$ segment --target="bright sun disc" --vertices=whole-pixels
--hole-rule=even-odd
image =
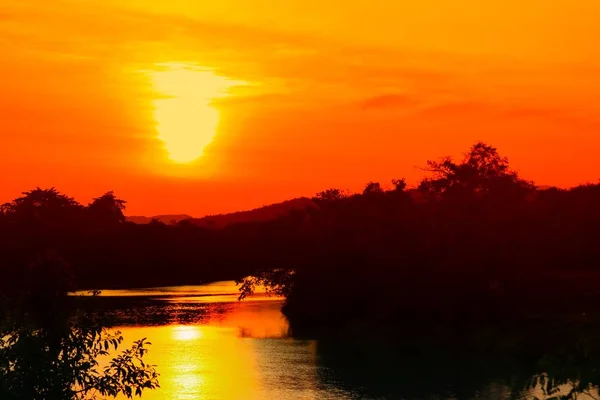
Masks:
[[[218,75],[211,71],[188,64],[165,64],[150,73],[153,86],[155,91],[159,96],[154,102],[154,114],[158,136],[163,142],[170,159],[178,163],[187,163],[198,159],[216,134],[219,121],[219,112],[212,104],[213,100],[228,95],[227,90],[239,83]]]

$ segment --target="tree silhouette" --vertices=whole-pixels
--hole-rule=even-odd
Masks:
[[[433,177],[424,179],[419,186],[420,190],[436,194],[457,195],[473,194],[486,195],[490,194],[503,195],[510,191],[518,191],[522,193],[533,190],[535,186],[530,182],[519,178],[518,174],[510,169],[508,159],[499,155],[496,148],[481,142],[472,146],[462,162],[457,164],[449,156],[438,161],[427,161],[427,171],[433,174]]]
[[[126,219],[123,213],[126,207],[126,201],[117,198],[111,190],[98,198],[94,198],[87,208],[89,214],[94,220],[106,223],[123,223]]]
[[[130,398],[134,395],[141,395],[143,390],[158,388],[158,375],[154,366],[145,364],[143,360],[149,344],[145,339],[136,341],[131,348],[123,351],[104,366],[100,365],[100,357],[110,356],[110,349],[117,351],[124,339],[119,332],[110,332],[102,325],[102,320],[92,313],[76,307],[76,298],[68,296],[71,286],[68,267],[56,253],[48,253],[31,266],[28,286],[21,293],[1,298],[0,309],[0,396],[3,400],[32,399],[81,400],[123,394]]]
[[[371,182],[359,194],[332,188],[316,194],[309,209],[290,212],[286,209],[268,218],[240,219],[238,223],[224,224],[188,220],[170,226],[155,220],[146,226],[122,221],[125,203],[109,192],[85,207],[55,190],[38,188],[0,207],[0,297],[25,292],[29,297],[20,307],[8,307],[0,320],[31,327],[32,320],[39,327],[61,321],[66,328],[70,326],[61,312],[64,292],[76,287],[79,289],[197,284],[206,281],[239,280],[242,297],[251,293],[257,284],[286,297],[283,309],[295,336],[344,337],[345,334],[391,339],[395,343],[435,345],[443,350],[521,354],[530,361],[539,355],[557,350],[580,336],[578,328],[590,329],[591,338],[599,337],[600,184],[589,184],[569,189],[537,190],[530,181],[522,179],[494,147],[477,142],[461,160],[444,159],[428,162],[428,176],[415,191],[406,192],[406,181],[393,179],[394,189],[384,192],[378,183]],[[580,377],[582,389],[599,378],[584,371],[561,372],[564,363],[531,370],[528,377],[543,370],[557,383]],[[21,349],[66,342],[64,331],[53,325],[55,334],[23,341]],[[36,360],[56,360],[56,353],[29,353],[28,366]],[[70,268],[62,268],[61,261],[45,250],[54,248],[70,262]],[[42,253],[45,263],[31,265],[28,262]],[[30,326],[16,320],[18,315],[28,315]],[[568,366],[570,354],[577,354],[577,349],[562,353]],[[35,381],[37,375],[29,372],[22,376]],[[27,370],[49,371],[45,365]],[[549,336],[559,332],[564,338],[555,339]]]
[[[379,182],[368,182],[365,186],[363,193],[364,195],[368,195],[379,194],[383,193],[383,190]]]
[[[23,196],[3,205],[2,210],[4,216],[13,222],[27,225],[36,224],[58,224],[67,222],[77,218],[82,211],[83,207],[72,198],[61,193],[54,188],[46,189],[38,188],[31,191],[23,193]]]
[[[406,181],[404,178],[399,178],[401,179],[394,179],[393,178],[392,183],[394,187],[394,191],[399,192],[404,192],[407,186]]]
[[[342,190],[335,188],[331,188],[324,191],[318,193],[315,197],[315,199],[323,201],[333,201],[340,200],[346,197],[346,194]]]

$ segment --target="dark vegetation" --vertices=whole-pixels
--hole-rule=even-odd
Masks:
[[[367,337],[384,338],[402,349],[435,347],[452,351],[486,354],[514,353],[539,369],[543,354],[544,371],[554,371],[555,384],[579,377],[578,392],[599,379],[585,375],[580,365],[595,365],[600,327],[600,184],[590,184],[568,189],[549,188],[541,190],[509,168],[508,161],[492,147],[478,142],[460,162],[448,158],[427,163],[428,176],[414,189],[408,190],[403,179],[394,180],[390,190],[375,182],[368,183],[362,193],[352,194],[333,188],[317,194],[309,207],[276,218],[225,224],[221,229],[184,220],[168,225],[156,220],[144,225],[127,222],[123,214],[125,203],[109,192],[85,207],[53,189],[35,189],[3,206],[0,215],[0,255],[3,272],[0,290],[6,293],[17,291],[31,278],[30,262],[51,249],[69,261],[71,268],[66,275],[79,289],[190,284],[237,278],[241,284],[241,298],[251,293],[255,284],[264,284],[287,298],[283,308],[295,336],[330,338],[338,343]]]
[[[309,327],[341,327],[354,319],[391,322],[419,309],[415,318],[450,320],[471,317],[510,321],[518,310],[533,313],[545,309],[593,314],[595,308],[600,250],[600,185],[590,184],[567,190],[552,188],[537,191],[533,183],[519,177],[493,147],[480,143],[474,146],[461,162],[445,159],[427,162],[429,176],[415,189],[408,190],[403,179],[394,180],[391,191],[371,181],[359,195],[332,188],[320,193],[302,209],[294,209],[283,216],[254,220],[244,217],[247,222],[227,224],[221,230],[199,225],[192,218],[168,225],[157,220],[147,224],[128,223],[124,215],[125,203],[109,191],[85,206],[54,189],[35,189],[0,207],[0,267],[5,278],[0,281],[2,290],[17,290],[30,273],[29,264],[51,249],[70,263],[69,277],[77,289],[162,286],[242,278],[250,274],[263,279],[288,297],[285,310],[300,332]],[[252,280],[244,287],[251,290]]]
[[[125,203],[110,192],[84,206],[54,189],[35,189],[0,207],[0,251],[4,278],[0,285],[16,289],[27,275],[30,263],[49,250],[55,251],[69,262],[71,278],[79,289],[184,284],[215,280],[240,278],[251,273],[268,277],[275,274],[271,282],[290,294],[288,310],[302,293],[304,280],[314,302],[329,293],[342,304],[358,303],[347,308],[353,316],[370,301],[379,302],[378,297],[403,305],[434,308],[446,314],[466,309],[458,305],[461,301],[488,310],[486,299],[502,298],[502,303],[513,302],[525,305],[523,296],[561,303],[566,294],[577,294],[569,303],[578,302],[582,313],[592,306],[599,257],[600,185],[592,184],[565,190],[555,188],[537,190],[532,182],[521,179],[493,147],[478,143],[459,164],[449,159],[427,162],[431,176],[423,180],[417,189],[408,191],[403,179],[393,180],[393,190],[384,190],[379,183],[369,182],[361,194],[347,194],[335,188],[319,193],[313,200],[317,206],[293,211],[279,218],[231,224],[222,229],[209,229],[187,220],[168,225],[155,220],[148,224],[128,223],[124,215]],[[436,302],[442,301],[447,306],[439,308]],[[470,301],[477,292],[479,302]]]
[[[408,334],[420,337],[435,335],[442,339],[455,332],[455,339],[468,338],[471,331],[480,331],[481,326],[504,329],[525,324],[552,314],[554,320],[594,319],[600,310],[598,293],[600,249],[600,185],[585,185],[568,190],[556,189],[537,190],[534,184],[519,177],[493,147],[480,143],[472,147],[461,162],[445,159],[427,162],[428,175],[414,192],[407,192],[403,180],[394,180],[394,190],[384,191],[378,183],[367,183],[363,194],[347,195],[334,188],[316,195],[319,210],[292,216],[276,223],[293,225],[291,229],[282,227],[269,243],[274,250],[265,254],[286,255],[263,265],[242,283],[242,296],[250,292],[254,283],[265,283],[287,298],[284,310],[296,335],[317,335],[356,331],[387,333],[391,335]]]
[[[383,342],[389,363],[383,363],[388,371],[414,368],[425,353],[443,354],[455,364],[446,370],[458,367],[456,360],[478,357],[514,362],[523,368],[521,376],[503,376],[520,390],[525,386],[543,386],[548,396],[555,394],[558,386],[568,383],[570,388],[562,398],[573,398],[599,382],[600,292],[600,184],[589,184],[566,190],[555,188],[540,190],[510,169],[507,159],[500,156],[493,147],[478,142],[459,163],[449,159],[427,162],[428,175],[415,191],[407,191],[403,180],[393,181],[394,189],[385,191],[378,183],[368,183],[361,194],[349,195],[337,189],[326,190],[315,197],[319,210],[297,220],[288,259],[254,271],[251,277],[240,280],[242,298],[252,292],[254,284],[263,284],[287,298],[283,308],[295,336],[329,338],[329,342],[322,342],[323,354],[338,354],[331,359],[348,382],[355,383],[373,377],[380,385],[364,384],[368,387],[382,387],[381,380],[394,375],[381,370],[355,374],[379,363],[369,361],[377,351],[363,344]],[[340,348],[349,357],[339,365]],[[364,356],[363,362],[355,362],[360,353]]]
[[[138,224],[145,224],[149,223],[153,220],[167,224],[173,225],[185,220],[194,225],[214,229],[219,229],[230,225],[251,222],[269,221],[278,218],[287,216],[290,212],[297,211],[303,211],[309,207],[315,207],[314,203],[311,199],[303,197],[265,206],[256,209],[226,214],[211,215],[200,218],[196,218],[186,215],[160,215],[152,217],[130,216],[126,217],[127,221],[134,222]]]
[[[20,292],[8,291],[0,292],[0,400],[42,399],[65,400],[94,400],[122,394],[128,397],[141,396],[144,390],[158,388],[158,375],[154,365],[145,364],[144,359],[149,343],[144,339],[135,341],[130,348],[117,352],[121,346],[123,339],[119,331],[109,331],[106,327],[101,313],[91,309],[77,297],[67,296],[73,288],[67,273],[68,269],[64,261],[56,254],[49,252],[30,265],[30,274],[19,288]]]

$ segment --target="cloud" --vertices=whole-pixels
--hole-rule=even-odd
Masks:
[[[50,6],[41,0],[33,0],[26,6],[13,6],[6,13],[11,24],[0,26],[0,37],[10,37],[9,50],[14,60],[23,57],[20,62],[8,60],[5,67],[17,71],[40,64],[54,76],[70,80],[75,70],[90,81],[98,80],[105,71],[119,71],[108,73],[111,83],[122,77],[124,68],[135,70],[151,69],[153,63],[178,61],[203,64],[224,76],[260,84],[256,93],[248,93],[250,100],[276,105],[277,99],[252,97],[258,95],[288,97],[283,105],[303,105],[360,102],[366,93],[384,93],[365,100],[362,106],[368,109],[408,106],[411,100],[397,93],[417,93],[421,98],[440,91],[455,91],[455,77],[443,69],[445,57],[394,49],[344,43],[343,39],[292,30],[221,20],[206,20],[190,15],[152,12],[114,3],[94,3],[94,7],[76,1],[58,0]]]

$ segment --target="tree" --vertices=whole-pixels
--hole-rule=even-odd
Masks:
[[[48,340],[48,332],[42,329],[14,329],[0,332],[3,336],[0,340],[0,372],[2,379],[0,386],[0,396],[3,400],[49,398],[58,400],[95,399],[99,396],[115,396],[121,393],[130,398],[134,395],[141,396],[143,389],[153,389],[159,387],[158,376],[154,366],[145,364],[143,358],[150,343],[144,339],[136,341],[130,349],[125,350],[113,359],[104,367],[100,366],[98,358],[110,355],[109,348],[117,350],[124,339],[118,331],[112,333],[98,325],[87,325],[78,324],[71,327],[71,331],[55,345],[50,346]]]
[[[399,178],[401,179],[393,179],[392,182],[394,189],[395,192],[404,192],[407,186],[406,181],[404,178]]]
[[[269,269],[258,272],[252,276],[248,276],[236,281],[236,283],[239,287],[240,294],[237,300],[242,300],[253,295],[257,287],[264,287],[267,293],[279,296],[288,296],[292,290],[294,278],[296,274],[294,270],[281,268],[277,268],[273,269]]]
[[[123,212],[126,207],[126,201],[117,198],[111,190],[98,198],[94,198],[87,208],[89,214],[94,220],[107,222],[108,223],[123,223],[126,219]]]
[[[39,187],[31,191],[23,193],[23,196],[16,199],[9,203],[2,205],[2,214],[14,222],[21,223],[29,225],[34,224],[38,225],[43,224],[65,224],[67,221],[76,219],[79,215],[83,207],[72,198],[61,193],[53,187],[49,189],[41,189]]]
[[[427,171],[433,174],[433,177],[424,179],[419,186],[420,190],[437,194],[453,195],[460,194],[478,194],[482,195],[491,194],[501,195],[518,193],[522,194],[530,191],[535,188],[531,182],[521,179],[515,171],[510,170],[508,159],[499,155],[497,149],[482,142],[474,144],[461,163],[457,164],[449,156],[438,161],[427,161]]]
[[[371,181],[366,184],[364,189],[363,191],[363,195],[368,195],[379,194],[383,193],[383,190],[379,182],[373,182]]]
[[[342,190],[335,188],[332,188],[325,190],[316,194],[315,198],[316,200],[327,201],[333,201],[340,200],[346,197],[346,194]]]
[[[32,265],[29,284],[17,295],[0,295],[0,381],[0,396],[1,400],[32,399],[53,399],[60,400],[95,399],[99,396],[114,396],[121,393],[131,398],[134,394],[140,396],[144,389],[153,389],[159,387],[158,376],[154,365],[145,364],[143,360],[150,343],[144,339],[134,342],[132,347],[123,351],[103,366],[99,358],[110,356],[110,349],[117,351],[124,339],[119,332],[111,332],[104,327],[99,316],[77,306],[77,298],[67,296],[72,287],[65,277],[68,273],[68,266],[54,253],[49,253]]]

